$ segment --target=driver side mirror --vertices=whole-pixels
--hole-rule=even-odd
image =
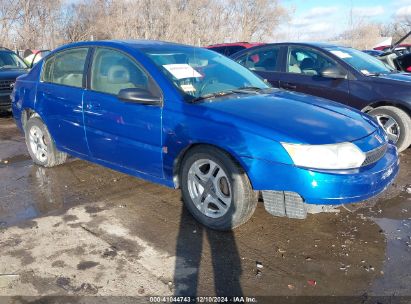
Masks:
[[[118,98],[123,101],[136,103],[148,105],[160,105],[162,100],[161,97],[155,96],[150,92],[144,89],[138,88],[130,88],[126,89],[122,89],[118,94]]]
[[[347,77],[347,73],[344,71],[336,67],[330,67],[323,69],[320,74],[322,77],[336,79],[346,79]]]

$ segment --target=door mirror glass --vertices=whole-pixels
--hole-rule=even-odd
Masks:
[[[327,67],[322,70],[320,74],[322,77],[336,79],[345,79],[347,76],[347,74],[343,71],[340,69],[336,67]]]
[[[157,105],[161,103],[161,98],[157,96],[155,96],[147,90],[139,88],[126,88],[128,89],[123,89],[119,91],[118,98],[121,100],[127,102],[131,102],[149,105]]]

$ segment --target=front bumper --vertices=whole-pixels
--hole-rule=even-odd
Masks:
[[[269,162],[262,160],[244,158],[243,162],[248,166],[247,171],[254,189],[264,191],[284,191],[298,193],[303,199],[305,203],[323,205],[337,205],[362,201],[374,196],[382,192],[392,183],[399,171],[399,162],[397,150],[394,145],[389,144],[385,155],[377,162],[367,166],[358,169],[333,171],[329,170],[318,170],[302,168],[291,165]]]

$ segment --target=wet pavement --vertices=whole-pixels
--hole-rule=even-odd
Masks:
[[[382,196],[355,206],[349,206],[338,213],[310,215],[305,221],[273,217],[265,212],[261,203],[250,221],[233,232],[217,232],[208,230],[199,225],[182,207],[180,192],[150,183],[74,158],[59,167],[47,169],[36,166],[30,160],[22,137],[10,117],[0,117],[0,295],[179,295],[247,295],[251,296],[278,295],[402,295],[411,296],[411,149],[401,155],[401,170],[397,181]]]

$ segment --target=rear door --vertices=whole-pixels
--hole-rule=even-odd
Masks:
[[[62,148],[85,155],[89,154],[85,136],[82,111],[85,76],[85,67],[88,54],[90,48],[84,47],[62,50],[46,60],[42,68],[41,80],[37,89],[37,100],[36,107],[38,112],[43,114],[43,118],[58,147]]]
[[[285,89],[309,94],[325,98],[344,103],[350,98],[349,91],[349,79],[335,79],[323,77],[321,75],[321,71],[328,67],[336,67],[349,74],[340,64],[319,50],[303,46],[289,46],[286,58],[286,73],[283,74],[280,83],[280,87]]]
[[[134,59],[127,54],[114,49],[100,47],[95,49],[89,71],[90,75],[89,90],[85,91],[84,102],[84,116],[87,139],[92,156],[97,159],[120,166],[159,177],[163,177],[162,164],[162,140],[161,136],[162,110],[161,106],[146,105],[137,103],[120,101],[117,96],[121,89],[136,88],[142,88],[154,94],[161,95],[160,90],[149,75],[145,71]]]
[[[281,47],[280,45],[270,46],[260,47],[256,49],[252,49],[234,60],[246,67],[264,79],[266,79],[269,83],[275,87],[279,87],[282,76],[281,67]]]

